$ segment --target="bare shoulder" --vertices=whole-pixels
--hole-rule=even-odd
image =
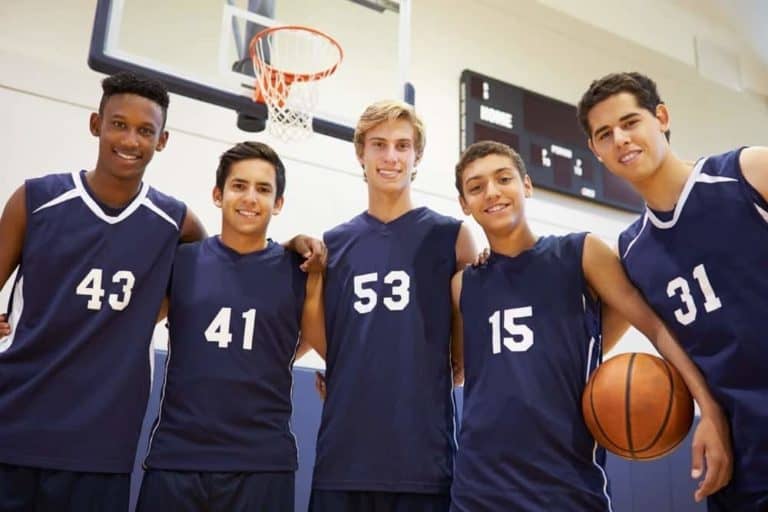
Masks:
[[[755,146],[746,148],[740,152],[739,163],[745,178],[762,196],[768,200],[768,147]]]
[[[200,240],[206,237],[206,231],[198,217],[191,209],[187,208],[186,214],[183,221],[180,239],[184,242],[192,242]]]

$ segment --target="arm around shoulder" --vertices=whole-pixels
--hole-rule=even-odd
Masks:
[[[25,238],[27,219],[25,186],[21,185],[9,198],[0,217],[0,287],[1,289],[20,262]]]
[[[740,153],[739,161],[744,177],[757,191],[768,202],[768,147],[762,147],[756,146],[746,148]]]
[[[201,240],[207,236],[206,231],[199,219],[193,211],[188,208],[183,222],[180,237],[181,242],[193,242]]]
[[[456,269],[460,270],[474,262],[477,256],[477,251],[473,236],[467,225],[463,222],[460,227],[456,241],[455,249],[456,257]]]

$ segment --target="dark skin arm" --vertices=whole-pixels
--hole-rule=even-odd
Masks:
[[[616,254],[603,242],[593,235],[588,235],[585,241],[583,257],[583,270],[590,288],[606,303],[620,315],[627,319],[648,338],[661,355],[678,370],[701,410],[701,419],[695,431],[692,449],[692,478],[704,477],[694,495],[697,502],[717,491],[730,481],[732,467],[729,428],[722,410],[711,394],[704,378],[698,368],[690,359],[669,330],[653,311],[627,277]],[[706,474],[704,471],[706,459]]]
[[[27,219],[25,189],[23,185],[10,196],[0,217],[0,288],[2,288],[21,261],[22,248],[24,244]]]

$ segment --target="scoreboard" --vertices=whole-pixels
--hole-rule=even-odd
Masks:
[[[577,119],[574,106],[465,69],[460,76],[460,151],[476,141],[491,140],[504,143],[515,149],[525,162],[534,186],[633,212],[642,212],[644,205],[642,198],[623,180],[612,175],[596,158],[589,149]]]

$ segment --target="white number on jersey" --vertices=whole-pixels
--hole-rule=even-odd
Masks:
[[[384,277],[383,283],[392,285],[390,295],[383,298],[383,303],[388,310],[392,311],[401,311],[405,309],[409,303],[410,299],[410,277],[405,271],[399,270],[392,270]],[[365,314],[370,312],[374,309],[378,302],[378,296],[374,290],[365,286],[370,283],[375,283],[378,279],[378,273],[369,273],[360,275],[354,276],[353,283],[355,295],[360,299],[353,303],[353,307],[358,313]]]
[[[230,330],[231,312],[231,308],[227,307],[222,307],[207,327],[204,333],[205,337],[208,342],[217,343],[220,348],[227,348],[232,340],[232,335]],[[245,321],[243,339],[243,350],[252,350],[255,322],[256,310],[252,308],[243,313],[242,317]]]
[[[534,344],[534,333],[529,327],[523,324],[516,323],[517,319],[532,317],[532,306],[513,308],[495,311],[488,320],[491,325],[492,349],[492,354],[497,354],[501,353],[501,347],[502,343],[510,352],[523,352],[528,350]],[[511,336],[504,336],[502,332],[502,315],[503,317],[503,329]]]
[[[679,308],[674,311],[676,320],[683,325],[688,325],[695,321],[697,316],[698,311],[691,292],[689,282],[684,278],[679,276],[669,281],[667,288],[667,295],[671,298],[678,295],[683,304],[683,308]],[[692,271],[693,278],[697,281],[704,299],[703,305],[706,312],[709,313],[721,308],[722,303],[716,294],[710,282],[703,264],[698,264]]]
[[[106,293],[102,286],[102,282],[103,270],[99,268],[92,268],[81,281],[76,288],[76,294],[90,297],[86,305],[88,310],[100,310],[102,306],[102,299]],[[135,277],[131,271],[121,270],[115,273],[112,277],[112,283],[122,284],[122,288],[120,294],[110,294],[108,297],[108,303],[113,310],[120,311],[124,310],[128,305],[130,301],[133,287],[135,283]]]

